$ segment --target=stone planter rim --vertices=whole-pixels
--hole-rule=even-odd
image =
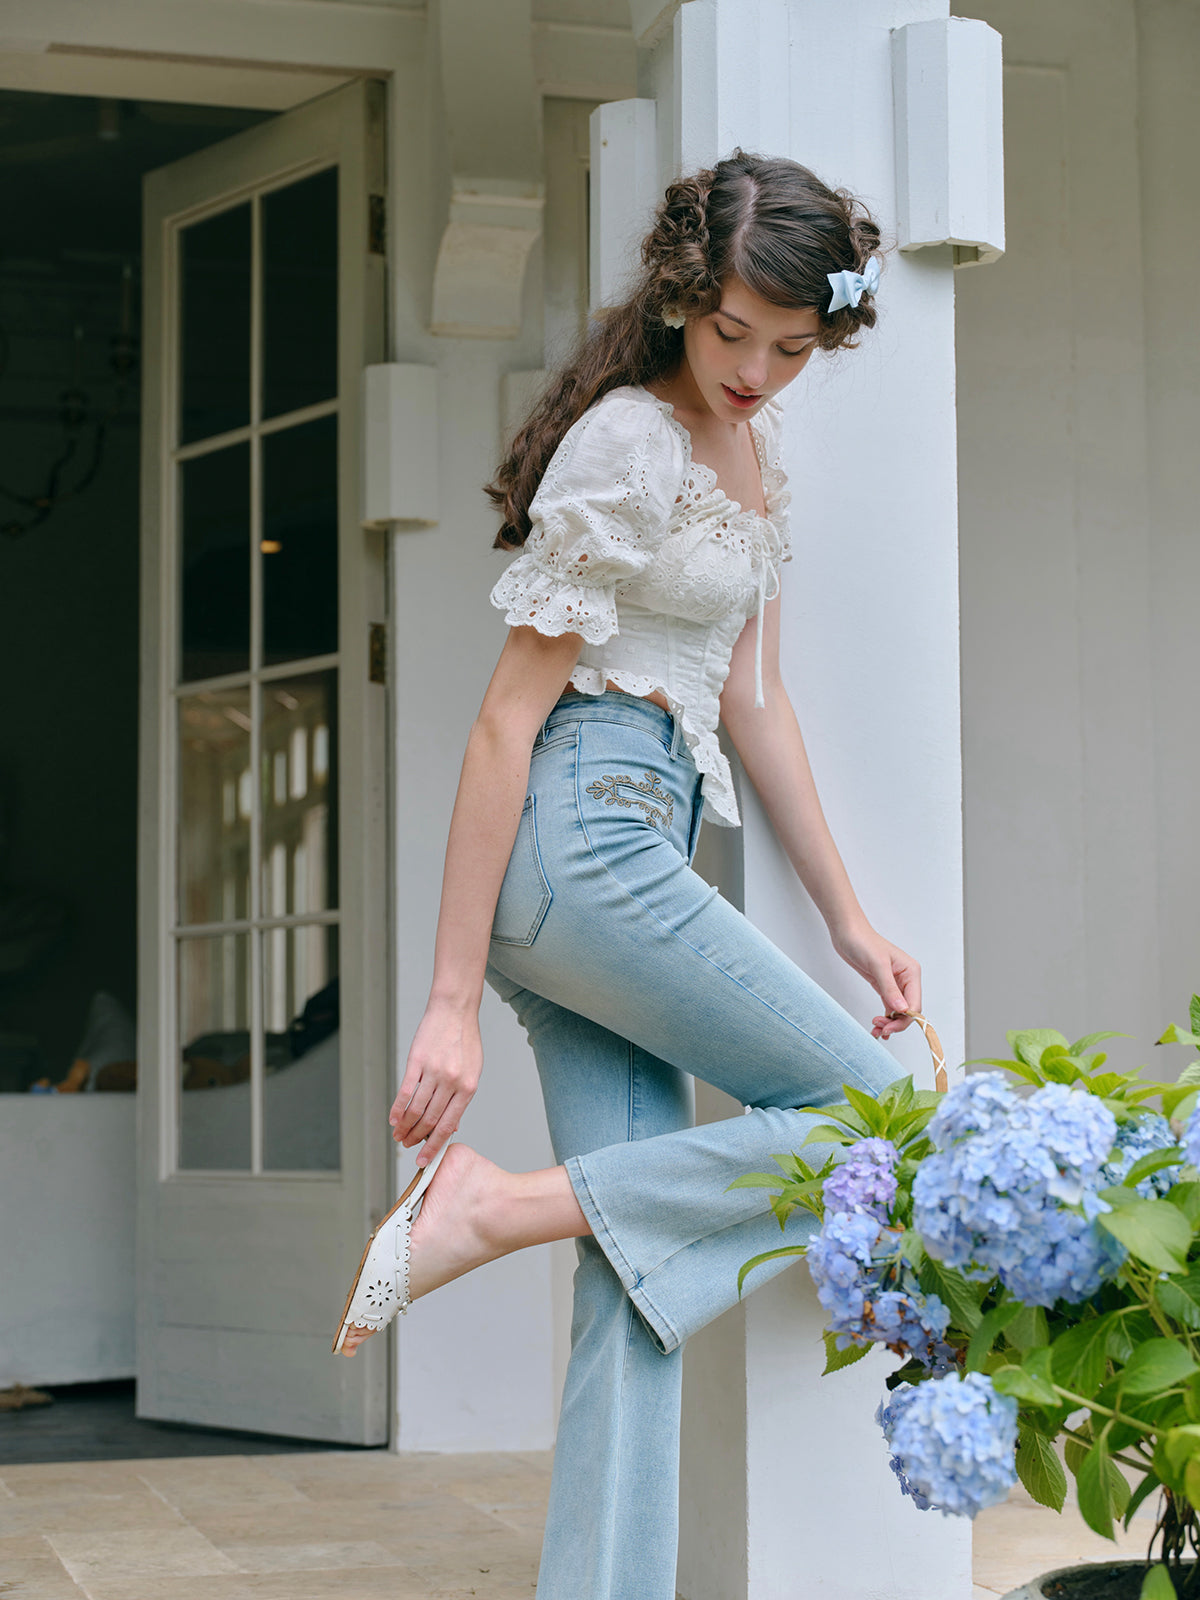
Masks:
[[[1004,1595],[1000,1600],[1045,1600],[1044,1586],[1053,1580],[1065,1578],[1092,1569],[1098,1571],[1110,1571],[1121,1568],[1145,1569],[1146,1563],[1145,1558],[1135,1559],[1077,1563],[1046,1572]],[[1194,1562],[1186,1562],[1184,1566],[1193,1566]]]

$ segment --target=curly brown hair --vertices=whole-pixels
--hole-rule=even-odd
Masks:
[[[493,546],[507,551],[522,546],[530,531],[529,505],[551,458],[568,429],[607,391],[623,385],[644,385],[677,369],[683,350],[683,331],[662,321],[665,310],[691,317],[709,314],[718,306],[723,282],[736,276],[758,297],[776,306],[817,310],[820,317],[819,346],[828,351],[855,346],[855,334],[877,321],[872,295],[865,291],[857,307],[825,310],[832,296],[827,274],[847,269],[862,272],[871,256],[881,253],[881,232],[864,205],[844,189],[830,189],[808,169],[789,159],[756,155],[737,149],[728,159],[670,184],[657,208],[654,225],[641,244],[641,270],[626,301],[600,311],[564,366],[555,374],[517,434],[486,492],[505,518]]]

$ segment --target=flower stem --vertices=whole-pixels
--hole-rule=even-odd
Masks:
[[[1067,1390],[1056,1384],[1051,1385],[1062,1398],[1090,1411],[1127,1425],[1148,1436],[1154,1436],[1155,1432],[1154,1428]]]
[[[1150,1464],[1144,1460],[1140,1461],[1120,1453],[1112,1452],[1109,1459],[1120,1462],[1140,1472],[1145,1472]],[[1064,1427],[1060,1431],[1067,1437],[1073,1438],[1090,1449],[1095,1440],[1074,1429]]]

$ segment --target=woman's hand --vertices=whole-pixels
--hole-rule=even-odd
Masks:
[[[463,1008],[431,1000],[421,1021],[408,1056],[405,1076],[389,1116],[395,1142],[407,1147],[425,1141],[417,1159],[418,1166],[427,1165],[457,1130],[462,1116],[476,1090],[482,1070],[482,1049],[477,1008]]]
[[[873,1018],[872,1037],[883,1040],[907,1027],[912,1019],[904,1013],[921,1010],[921,979],[919,962],[866,926],[832,939],[837,953],[877,990],[887,1013]]]

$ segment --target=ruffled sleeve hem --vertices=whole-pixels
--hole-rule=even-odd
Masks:
[[[491,592],[491,603],[505,612],[508,626],[530,626],[543,635],[555,637],[570,633],[578,634],[592,645],[602,644],[619,631],[615,600],[616,582],[587,585],[565,581],[561,572],[547,569],[531,552],[516,558],[505,570]]]

